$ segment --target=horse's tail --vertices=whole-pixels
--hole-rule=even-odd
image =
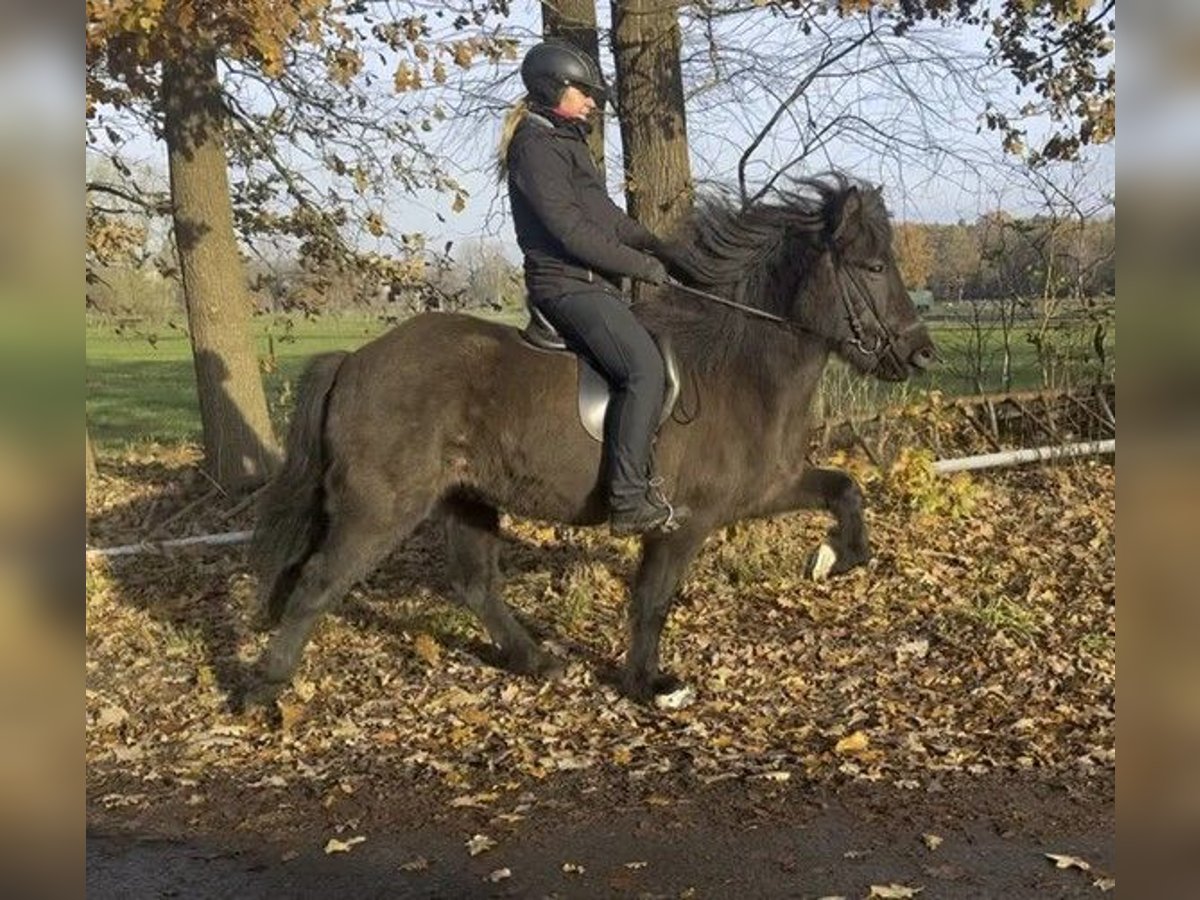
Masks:
[[[260,603],[266,624],[273,625],[279,622],[299,575],[300,567],[318,540],[324,523],[321,506],[323,478],[327,463],[324,433],[326,403],[346,351],[320,354],[308,364],[301,378],[287,437],[285,461],[282,468],[267,487],[260,502],[250,552],[251,565],[258,577]]]

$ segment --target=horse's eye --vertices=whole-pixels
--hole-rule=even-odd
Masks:
[[[877,262],[866,265],[868,270],[873,273],[878,274],[883,272],[885,268],[884,264],[881,262]]]

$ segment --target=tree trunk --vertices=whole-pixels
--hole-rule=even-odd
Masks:
[[[563,39],[583,50],[599,63],[599,41],[597,28],[595,0],[555,0],[541,3],[544,37]],[[600,172],[605,172],[604,133],[604,113],[598,112],[588,140],[590,152]]]
[[[617,89],[626,182],[627,212],[659,235],[671,234],[691,210],[693,197],[680,58],[681,37],[675,0],[612,0],[613,46],[617,75]]]
[[[202,424],[206,468],[218,484],[235,492],[265,481],[276,458],[276,446],[269,419],[261,375],[250,336],[250,303],[234,231],[223,131],[225,117],[213,50],[200,49],[164,64],[162,93],[175,233],[191,339]]]

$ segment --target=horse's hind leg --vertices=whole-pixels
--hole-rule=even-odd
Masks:
[[[247,699],[251,703],[270,703],[290,681],[298,665],[304,648],[320,616],[343,597],[356,581],[368,574],[397,543],[407,537],[429,511],[432,502],[425,499],[400,500],[371,491],[351,491],[343,487],[340,491],[323,540],[303,565],[296,586],[283,611],[280,625],[258,663],[258,683],[253,685]]]
[[[554,657],[540,649],[524,627],[517,621],[501,597],[502,581],[498,562],[500,543],[498,513],[492,506],[463,499],[452,499],[444,504],[449,579],[457,598],[481,620],[493,642],[500,648],[507,669],[521,673],[537,675],[555,673],[561,667]]]

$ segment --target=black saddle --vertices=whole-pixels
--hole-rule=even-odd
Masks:
[[[607,380],[586,358],[569,349],[559,333],[532,304],[528,303],[529,323],[519,334],[531,346],[543,351],[571,353],[578,359],[578,410],[581,423],[589,435],[597,441],[603,441],[605,415],[610,397],[610,390]],[[680,393],[680,383],[678,365],[668,339],[655,336],[655,341],[663,359],[667,382],[663,406],[658,422],[659,427],[671,415]]]

